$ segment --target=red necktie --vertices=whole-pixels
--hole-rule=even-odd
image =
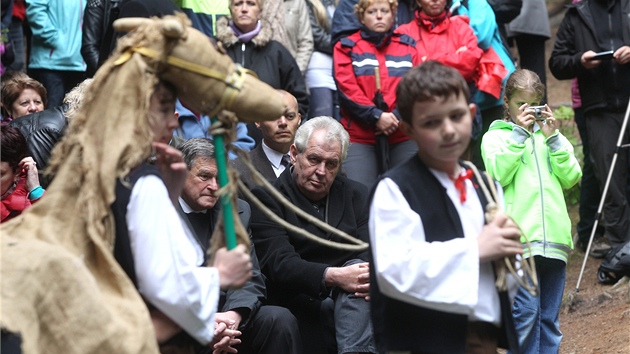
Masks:
[[[466,201],[466,187],[465,180],[467,179],[471,179],[473,175],[473,171],[471,170],[464,170],[466,171],[462,174],[461,174],[456,178],[449,177],[455,184],[456,189],[457,189],[460,194],[460,202],[463,203]]]

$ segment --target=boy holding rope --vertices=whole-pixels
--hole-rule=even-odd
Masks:
[[[489,198],[477,193],[476,187],[487,181],[471,180],[472,171],[464,169],[459,159],[469,144],[475,107],[468,103],[470,94],[466,82],[457,71],[434,61],[429,61],[409,71],[399,84],[397,90],[398,108],[402,117],[401,128],[419,147],[417,155],[387,173],[375,188],[370,207],[369,229],[374,263],[371,269],[371,301],[375,340],[379,352],[395,353],[496,353],[497,345],[518,351],[507,293],[496,291],[492,261],[522,253],[519,228],[504,214],[499,211],[488,224],[484,226],[484,210]]]

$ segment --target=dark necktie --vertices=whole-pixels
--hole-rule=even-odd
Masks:
[[[473,175],[473,171],[471,170],[467,170],[462,174],[461,174],[456,178],[449,177],[455,184],[455,186],[460,195],[460,202],[463,203],[465,202],[467,197],[466,194],[466,187],[465,180],[467,179],[471,179]]]
[[[290,165],[290,159],[289,155],[285,154],[282,157],[280,164],[286,168],[287,167]]]

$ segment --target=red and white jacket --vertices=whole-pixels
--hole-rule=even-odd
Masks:
[[[484,51],[478,47],[477,39],[469,23],[469,18],[465,16],[446,16],[437,23],[433,23],[429,18],[422,16],[420,11],[416,11],[415,20],[396,28],[395,33],[410,35],[416,42],[417,55],[420,60],[417,64],[430,60],[435,60],[458,70],[468,83],[476,80],[476,70]]]
[[[377,91],[375,72],[375,67],[379,68],[382,95],[388,107],[387,112],[393,112],[400,119],[399,115],[396,109],[396,87],[404,75],[409,70],[418,62],[415,40],[406,35],[394,33],[379,45],[369,40],[369,36],[361,30],[336,42],[333,53],[334,65],[334,75],[337,85],[341,110],[341,122],[349,133],[351,142],[366,144],[376,144],[375,123],[384,111],[375,106],[373,100]],[[390,144],[398,143],[409,139],[398,129],[396,132],[390,135],[388,140]]]

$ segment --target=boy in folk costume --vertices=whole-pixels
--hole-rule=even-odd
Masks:
[[[419,146],[418,155],[389,171],[377,185],[371,201],[369,225],[373,256],[371,300],[375,339],[379,352],[440,353],[495,353],[498,345],[518,351],[507,292],[497,292],[492,261],[522,253],[519,228],[504,214],[499,211],[490,223],[484,225],[485,196],[477,194],[476,187],[480,182],[471,180],[472,171],[463,169],[459,159],[469,144],[475,107],[469,103],[469,89],[463,77],[454,69],[432,60],[409,71],[397,88],[398,107],[402,117],[401,128]]]

